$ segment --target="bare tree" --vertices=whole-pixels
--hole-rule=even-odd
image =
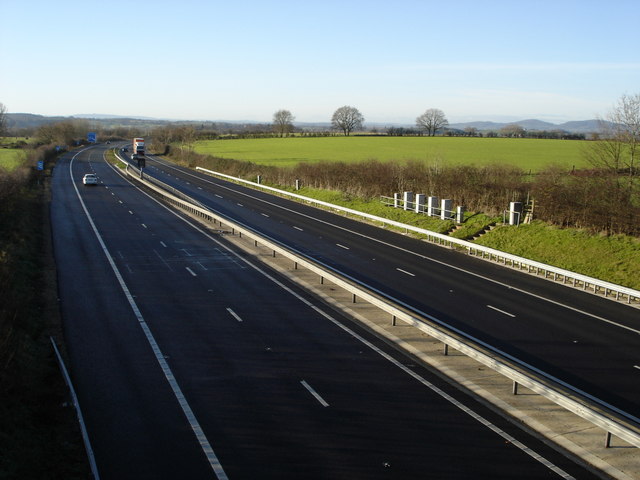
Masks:
[[[185,152],[187,160],[189,160],[193,151],[195,147],[194,144],[197,138],[197,133],[195,129],[192,125],[186,125],[176,129],[174,134],[176,139],[180,144],[181,158],[183,161],[185,158]]]
[[[45,124],[40,126],[35,133],[35,135],[39,142],[43,144],[49,144],[68,145],[79,139],[83,138],[88,130],[88,123],[84,120],[75,119]]]
[[[594,167],[607,169],[616,172],[623,170],[628,171],[630,176],[637,175],[637,163],[640,152],[640,94],[632,95],[625,94],[619,100],[617,104],[604,121],[600,121],[600,132],[597,140],[591,142],[585,151],[585,157]]]
[[[276,133],[281,137],[287,135],[293,131],[293,122],[295,118],[290,111],[283,109],[274,113],[273,118],[273,128]]]
[[[2,103],[0,101],[0,137],[5,136],[6,132],[6,110],[7,112],[6,106]]]
[[[636,172],[636,164],[640,142],[640,94],[630,95],[625,94],[620,99],[617,105],[611,113],[609,120],[614,125],[616,137],[625,147],[626,152],[623,157],[623,162],[632,177]]]
[[[439,109],[432,108],[427,110],[423,114],[416,118],[416,125],[420,130],[424,130],[428,136],[434,136],[439,129],[446,127],[449,123],[443,111]]]
[[[512,138],[522,138],[526,133],[525,129],[521,126],[517,124],[508,124],[501,128],[500,131],[501,135]]]
[[[364,122],[364,118],[360,112],[356,108],[349,106],[344,106],[337,109],[334,113],[331,120],[333,129],[342,130],[345,136],[347,136],[356,129],[362,128]]]

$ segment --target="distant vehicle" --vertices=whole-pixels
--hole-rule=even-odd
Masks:
[[[142,138],[134,138],[133,141],[133,151],[134,153],[139,155],[144,156],[145,152],[145,146],[144,139]]]
[[[82,181],[84,185],[96,185],[98,184],[98,180],[96,175],[94,174],[85,174],[83,177]]]
[[[127,147],[123,147],[121,150],[121,152],[128,152],[128,148]]]

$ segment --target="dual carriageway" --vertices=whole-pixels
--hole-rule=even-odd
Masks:
[[[151,478],[211,478],[211,468],[218,478],[420,478],[426,470],[435,478],[510,478],[514,471],[528,471],[522,478],[540,478],[552,472],[582,478],[589,475],[536,439],[516,440],[524,434],[496,414],[448,385],[429,370],[413,363],[408,376],[406,357],[336,311],[229,244],[220,236],[165,208],[118,175],[103,159],[104,148],[97,147],[66,156],[56,167],[52,212],[65,332],[73,370],[94,442],[98,466],[106,478],[139,478],[143,471]],[[176,167],[151,156],[144,172],[183,192],[206,206],[361,282],[416,310],[582,390],[634,418],[640,414],[638,310],[362,223]],[[426,387],[415,375],[472,405],[482,422]],[[82,174],[96,172],[102,183],[95,189],[77,186]],[[531,442],[544,453],[542,462],[529,452]]]

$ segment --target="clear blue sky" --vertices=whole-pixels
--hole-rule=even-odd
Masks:
[[[357,107],[368,122],[411,123],[428,108],[441,108],[450,121],[540,119],[557,123],[605,116],[623,94],[640,94],[640,0],[550,0],[514,1],[372,0],[314,1],[190,0],[154,1],[0,0],[0,100],[10,112],[64,115],[95,113],[184,119],[271,121],[274,111],[288,108],[298,121],[328,121],[335,109],[345,104]]]

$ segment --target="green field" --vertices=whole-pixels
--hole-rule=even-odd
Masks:
[[[24,159],[24,151],[19,149],[10,149],[0,148],[0,169],[8,170],[12,170],[21,164]]]
[[[559,165],[570,169],[574,166],[578,168],[588,166],[581,153],[586,141],[529,139],[445,137],[395,137],[355,136],[347,137],[337,136],[333,137],[302,137],[200,141],[195,143],[195,151],[199,153],[268,165],[291,166],[301,162],[338,161],[351,162],[372,159],[383,161],[395,161],[416,160],[445,165],[474,165],[479,166],[498,163],[518,166],[525,170],[538,171],[549,165]]]

